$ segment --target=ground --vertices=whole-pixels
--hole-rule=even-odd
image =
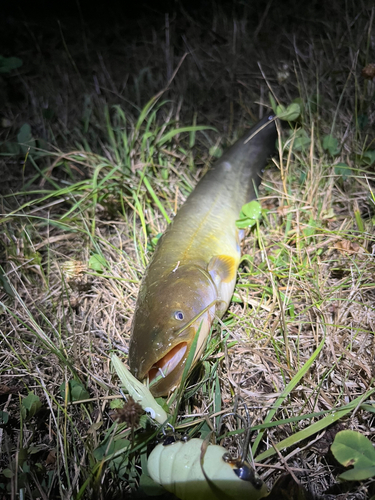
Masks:
[[[115,2],[93,9],[84,2],[50,7],[42,3],[10,6],[1,20],[0,86],[1,258],[0,320],[1,342],[0,417],[0,492],[3,498],[141,498],[157,487],[149,484],[146,461],[160,430],[132,407],[118,410],[124,404],[109,356],[116,354],[126,363],[131,325],[139,284],[161,233],[213,160],[271,108],[280,115],[278,151],[265,172],[259,195],[263,215],[245,237],[234,298],[225,316],[215,326],[205,352],[178,398],[165,399],[177,430],[203,439],[214,429],[212,440],[223,443],[233,454],[240,453],[245,443],[244,428],[251,428],[250,440],[257,472],[270,488],[282,473],[289,474],[271,498],[284,498],[365,499],[375,494],[372,474],[361,481],[339,481],[346,468],[337,461],[330,447],[339,431],[352,429],[374,442],[374,329],[375,325],[374,244],[374,84],[374,8],[371,2],[289,2],[182,3],[139,3],[130,10]],[[235,409],[244,420],[227,417],[221,425],[219,416]]]

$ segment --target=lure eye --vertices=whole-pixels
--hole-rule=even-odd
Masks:
[[[176,439],[174,435],[170,435],[166,437],[163,442],[163,446],[168,446],[176,442]]]
[[[184,315],[182,311],[176,311],[174,314],[174,318],[179,321],[182,321],[184,319]]]
[[[254,487],[254,488],[259,489],[262,487],[263,483],[262,481],[247,464],[243,463],[242,464],[239,468],[234,469],[235,474],[242,480],[246,481],[251,482]]]

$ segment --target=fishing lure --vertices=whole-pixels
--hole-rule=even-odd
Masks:
[[[232,459],[225,448],[218,445],[207,444],[204,440],[196,438],[188,440],[179,438],[175,435],[169,435],[153,449],[148,459],[148,472],[151,478],[182,500],[256,500],[266,497],[268,493],[267,487],[248,463],[240,459]]]
[[[134,400],[141,405],[144,410],[155,420],[161,424],[166,423],[168,416],[164,409],[158,404],[148,388],[134,377],[116,355],[112,353],[111,360],[117,374],[121,381],[123,386]]]

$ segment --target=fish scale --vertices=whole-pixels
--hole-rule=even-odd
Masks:
[[[194,359],[195,363],[203,350],[213,321],[224,314],[231,300],[236,280],[237,269],[240,261],[240,233],[235,223],[244,204],[256,198],[256,190],[261,180],[261,175],[269,157],[274,151],[277,134],[273,116],[269,115],[262,120],[223,154],[198,183],[159,241],[141,284],[134,315],[129,350],[129,363],[131,372],[140,380],[148,378],[151,392],[156,396],[167,394],[179,384],[190,349],[197,332],[199,336]]]

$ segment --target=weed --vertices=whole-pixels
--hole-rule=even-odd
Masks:
[[[281,470],[291,470],[306,487],[328,498],[337,471],[328,454],[316,451],[334,423],[373,435],[373,333],[375,329],[374,290],[374,185],[373,80],[360,74],[370,64],[374,10],[364,2],[333,2],[322,7],[313,2],[301,7],[290,1],[285,9],[269,1],[267,8],[235,2],[230,13],[218,4],[198,17],[183,7],[148,24],[141,22],[124,37],[121,24],[79,27],[80,39],[71,40],[66,20],[57,28],[29,24],[14,40],[13,52],[24,63],[1,75],[0,94],[6,104],[1,115],[0,160],[4,166],[1,206],[0,331],[1,338],[0,431],[0,494],[12,498],[115,498],[136,496],[139,485],[147,491],[147,457],[161,430],[146,414],[131,422],[119,420],[124,403],[110,360],[114,355],[126,362],[128,341],[139,283],[160,236],[207,167],[247,126],[265,113],[269,91],[285,120],[279,128],[278,156],[265,172],[255,212],[244,209],[245,226],[254,225],[246,235],[234,298],[226,315],[212,330],[205,353],[179,393],[157,401],[180,432],[204,439],[212,431],[233,453],[243,445],[243,430],[230,421],[220,430],[220,416],[233,410],[235,396],[241,396],[251,418],[251,444],[257,472],[271,486]],[[371,490],[370,480],[351,485],[352,498],[364,498]]]

